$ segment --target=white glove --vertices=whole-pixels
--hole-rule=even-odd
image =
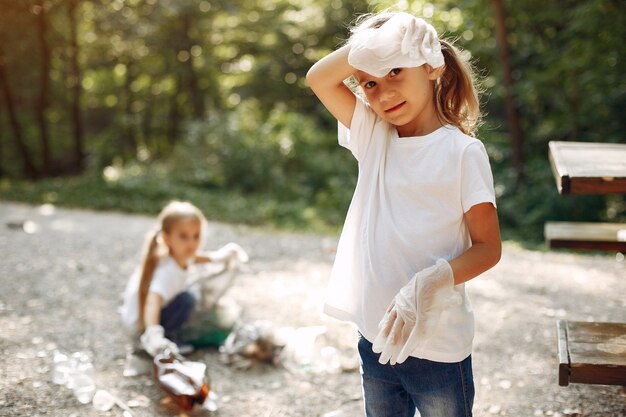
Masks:
[[[424,20],[407,13],[400,12],[395,14],[387,21],[378,28],[371,28],[363,29],[353,34],[350,40],[350,50],[348,56],[348,63],[355,68],[377,77],[383,77],[390,71],[395,68],[418,67],[424,64],[428,64],[435,69],[445,64],[436,30]]]
[[[225,245],[221,248],[215,252],[211,252],[209,256],[213,262],[227,262],[233,259],[243,263],[247,262],[249,258],[248,255],[238,244],[232,242]]]
[[[373,344],[373,351],[381,354],[379,361],[382,365],[388,362],[392,365],[403,362],[418,348],[422,347],[431,335],[438,323],[442,312],[446,307],[452,304],[458,304],[462,302],[461,295],[454,290],[454,279],[453,272],[448,262],[443,259],[439,259],[436,264],[417,273],[413,277],[400,291],[395,297],[384,316],[379,325],[379,332]]]
[[[174,342],[164,337],[164,328],[160,325],[151,325],[146,328],[144,332],[140,337],[140,341],[143,348],[153,357],[157,354],[162,352],[167,349],[168,349],[174,353],[178,353],[178,347]]]

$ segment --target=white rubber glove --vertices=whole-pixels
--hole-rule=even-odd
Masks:
[[[448,262],[443,259],[439,259],[436,264],[415,274],[408,284],[403,287],[395,297],[384,316],[379,325],[379,332],[373,344],[373,351],[381,354],[379,361],[382,365],[388,362],[392,365],[404,362],[412,352],[424,345],[438,324],[442,311],[451,304],[460,304],[462,300],[461,295],[454,290],[454,279],[453,272]]]
[[[217,251],[211,252],[209,256],[213,262],[227,262],[234,259],[238,261],[243,263],[247,262],[249,258],[248,255],[238,244],[232,242],[225,245]]]
[[[436,31],[432,25],[421,19],[407,13],[400,12],[395,14],[387,21],[378,28],[371,28],[363,29],[353,34],[350,40],[350,49],[348,57],[349,64],[355,68],[377,77],[383,77],[394,68],[418,67],[424,64],[429,64],[433,69],[444,65],[445,61]]]
[[[140,337],[140,341],[143,348],[153,357],[157,354],[162,352],[166,349],[168,349],[174,353],[178,353],[178,347],[174,342],[164,337],[164,328],[160,325],[151,325],[146,328],[144,332]]]

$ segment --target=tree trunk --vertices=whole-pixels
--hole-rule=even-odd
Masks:
[[[4,152],[4,143],[5,139],[4,135],[5,131],[4,126],[1,120],[0,121],[0,178],[4,177],[7,171],[6,166]]]
[[[507,38],[507,31],[505,23],[506,16],[503,1],[501,0],[492,0],[495,13],[496,30],[496,34],[499,46],[499,57],[503,72],[503,78],[506,95],[505,99],[505,103],[507,118],[512,140],[512,162],[517,184],[523,180],[524,159],[523,150],[524,140],[520,125],[519,118],[514,98],[515,96],[512,74],[512,68],[510,60],[510,51]]]
[[[168,133],[167,133],[169,142],[172,147],[176,143],[178,138],[179,132],[180,113],[178,105],[178,98],[180,93],[181,87],[181,77],[179,76],[177,80],[177,85],[173,94],[170,99],[169,120]]]
[[[70,27],[70,42],[68,54],[69,61],[68,76],[68,86],[71,90],[71,110],[70,108],[72,123],[74,148],[73,153],[73,172],[82,172],[84,168],[84,160],[85,156],[84,147],[84,132],[81,111],[81,96],[82,92],[80,66],[78,58],[79,50],[77,36],[77,19],[76,14],[79,0],[68,0],[68,9],[67,9]]]
[[[156,97],[150,95],[146,101],[146,106],[143,117],[141,121],[141,130],[144,143],[148,148],[152,152],[159,147],[157,145],[152,139],[152,128],[153,116],[155,104]]]
[[[40,85],[38,101],[35,107],[35,113],[40,135],[42,163],[43,175],[51,175],[51,154],[49,133],[46,118],[46,112],[49,105],[51,54],[47,38],[48,26],[47,17],[44,2],[44,0],[39,0],[34,9],[36,16],[38,33],[37,33],[41,56],[40,67]]]
[[[5,106],[9,117],[9,121],[13,136],[18,152],[22,159],[23,165],[23,171],[26,176],[33,179],[37,177],[37,171],[33,162],[29,151],[23,139],[22,129],[17,116],[13,96],[7,74],[6,69],[4,56],[0,48],[0,91],[4,100]]]
[[[126,68],[126,75],[124,87],[125,95],[124,93],[125,100],[123,105],[124,113],[124,119],[123,126],[125,141],[123,145],[124,149],[130,152],[131,156],[135,159],[138,147],[137,136],[135,125],[134,114],[132,108],[132,104],[134,99],[134,95],[132,91],[131,86],[134,80],[134,72],[135,70],[134,65],[131,59],[125,60]]]
[[[183,48],[190,53],[189,58],[186,63],[188,78],[188,87],[193,103],[194,117],[197,119],[202,119],[205,115],[205,108],[204,97],[199,87],[198,77],[193,66],[194,57],[191,54],[191,49],[193,45],[193,40],[189,35],[190,30],[193,23],[192,20],[191,15],[187,14],[182,15],[183,28],[182,33],[184,37],[183,40]]]

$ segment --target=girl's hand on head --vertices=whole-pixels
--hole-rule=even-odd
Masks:
[[[352,92],[344,83],[345,80],[353,75],[356,69],[348,64],[348,54],[350,49],[350,45],[346,45],[324,57],[312,66],[307,73],[306,78],[309,85],[313,91],[329,112],[340,122],[346,127],[350,127],[352,117],[356,104],[356,98]]]

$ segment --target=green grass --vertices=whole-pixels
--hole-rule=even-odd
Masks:
[[[245,224],[283,230],[333,234],[339,234],[347,208],[343,209],[337,205],[329,204],[324,207],[316,206],[302,197],[284,196],[277,193],[246,193],[236,190],[228,190],[181,181],[172,180],[166,172],[156,169],[133,172],[131,168],[115,181],[107,181],[102,175],[90,174],[79,176],[40,180],[36,182],[4,179],[0,180],[0,200],[16,201],[34,204],[50,203],[59,206],[145,214],[156,216],[164,205],[171,200],[183,200],[191,202],[200,208],[209,220],[238,224]],[[518,230],[503,226],[501,232],[503,241],[511,241],[527,249],[546,251],[542,231],[537,231],[535,239],[530,239]]]
[[[102,176],[90,174],[80,176],[40,180],[36,182],[4,179],[0,181],[0,199],[35,204],[48,203],[65,207],[84,208],[104,211],[109,210],[156,215],[166,203],[172,200],[183,200],[191,202],[200,208],[209,220],[231,223],[240,223],[287,230],[308,231],[322,233],[337,233],[341,225],[333,224],[331,219],[342,218],[344,213],[334,213],[318,209],[302,199],[290,198],[269,194],[242,193],[236,190],[231,191],[172,181],[162,176],[144,174],[124,177],[115,181],[106,181]]]

